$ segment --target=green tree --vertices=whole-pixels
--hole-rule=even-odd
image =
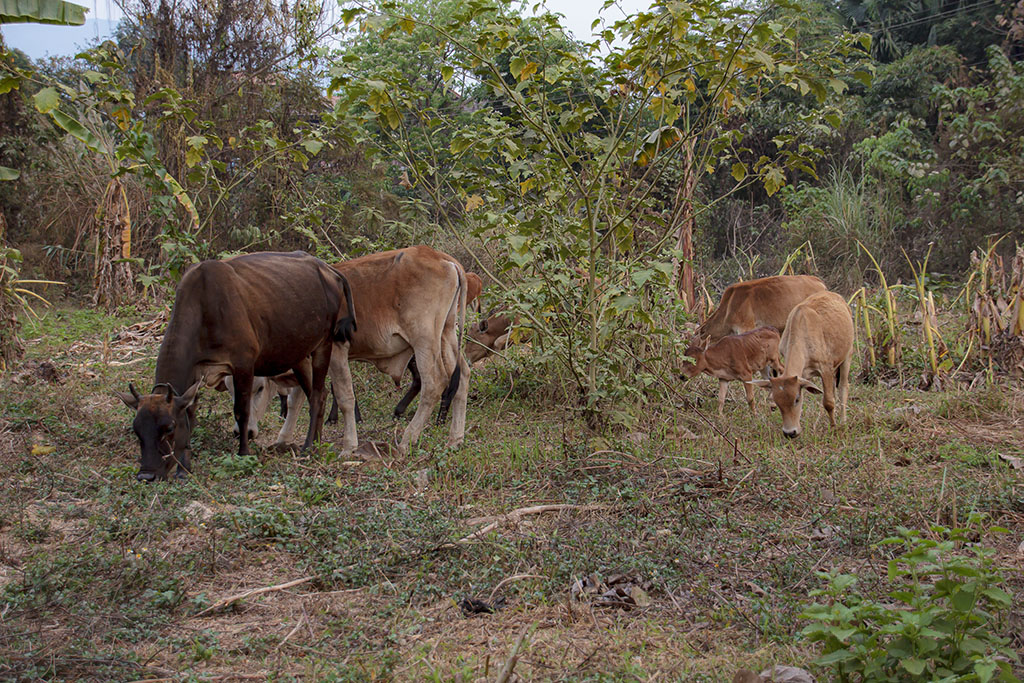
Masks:
[[[853,36],[840,33],[812,52],[797,44],[794,23],[726,3],[706,1],[639,12],[596,35],[591,43],[540,53],[522,30],[525,20],[503,4],[470,4],[441,24],[426,24],[443,41],[421,48],[431,51],[443,83],[458,73],[473,73],[500,103],[463,114],[425,106],[420,88],[386,69],[369,75],[338,74],[331,85],[343,95],[339,105],[358,130],[373,126],[382,136],[367,140],[384,157],[401,159],[418,189],[438,208],[439,226],[463,245],[539,335],[537,358],[555,372],[566,373],[589,417],[632,392],[639,397],[657,380],[643,371],[647,358],[670,352],[677,313],[673,261],[692,257],[673,248],[688,220],[707,206],[696,206],[692,188],[697,179],[725,165],[738,187],[760,182],[770,195],[786,183],[786,169],[811,168],[815,151],[793,139],[777,140],[777,153],[746,160],[742,131],[728,123],[773,88],[789,88],[800,97],[822,103],[848,88],[837,76],[850,70],[859,50]],[[386,3],[379,14],[362,18],[392,35],[413,34],[419,23]],[[562,32],[556,16],[540,17],[544,33]],[[476,249],[464,236],[468,228],[480,246]]]

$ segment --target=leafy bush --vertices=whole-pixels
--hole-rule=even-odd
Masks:
[[[1010,661],[1017,661],[1016,653],[1008,647],[1008,639],[997,635],[1002,613],[1012,607],[1013,597],[999,587],[1003,580],[993,558],[994,551],[971,541],[978,536],[976,530],[933,526],[930,530],[939,540],[924,537],[919,531],[899,528],[899,536],[886,539],[882,545],[897,545],[904,551],[888,562],[888,579],[893,585],[885,601],[875,601],[856,592],[857,577],[847,574],[819,574],[830,581],[827,588],[811,592],[812,597],[825,597],[825,602],[812,604],[802,615],[813,622],[802,631],[805,636],[824,645],[824,653],[815,663],[832,668],[840,681],[894,681],[917,680],[944,681],[1020,681],[1012,672]],[[968,526],[977,526],[981,518],[973,515]]]

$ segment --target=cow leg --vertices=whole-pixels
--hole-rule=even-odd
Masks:
[[[406,393],[395,407],[393,413],[395,419],[400,418],[408,408],[414,398],[420,393],[422,386],[421,378],[416,363],[416,358],[414,354],[410,359],[408,366],[412,379],[412,383]]]
[[[833,427],[837,426],[834,413],[835,403],[836,373],[834,372],[826,372],[821,375],[823,396],[822,397],[823,406]]]
[[[456,365],[449,382],[442,395],[436,423],[439,425],[443,424],[447,416],[451,404],[457,391],[461,386],[461,365]]]
[[[234,414],[236,425],[248,425],[249,418],[253,379],[252,371],[247,371],[236,368],[233,373],[234,393]],[[239,429],[239,449],[238,454],[242,456],[250,454],[249,443],[249,429]]]
[[[842,363],[839,370],[839,392],[840,414],[840,423],[845,425],[848,400],[849,384],[849,376],[852,360],[852,354],[846,357]]]
[[[457,348],[458,371],[460,375],[460,383],[452,401],[453,406],[452,415],[452,424],[450,429],[449,442],[450,447],[460,447],[464,439],[471,367],[461,350]]]
[[[331,393],[332,402],[330,411],[326,421],[327,424],[333,425],[337,423],[339,418],[339,407],[336,388],[334,383],[332,380]],[[355,420],[357,424],[362,422],[361,411],[358,403],[358,399],[355,399],[354,414],[355,412]]]
[[[180,479],[186,479],[192,471],[191,462],[191,449],[188,447],[180,451],[180,455],[177,464],[175,478]],[[186,414],[190,425],[195,426],[196,401],[186,408]]]
[[[753,374],[742,378],[747,402],[749,407],[752,412],[755,412],[754,401],[755,403],[754,388],[752,383],[753,379]]]
[[[718,413],[720,416],[724,416],[724,407],[728,390],[728,381],[720,379],[718,398]]]
[[[294,387],[289,392],[287,399],[287,415],[283,425],[274,444],[275,448],[282,449],[288,448],[293,441],[301,409],[306,396],[301,387]]]
[[[325,382],[330,366],[333,342],[327,341],[316,348],[311,355],[311,381],[308,396],[310,412],[310,424],[303,450],[310,448],[314,442],[319,441],[323,424],[324,394]]]
[[[357,448],[358,444],[355,409],[356,403],[349,361],[349,344],[335,344],[331,359],[330,368],[332,387],[336,401],[340,407],[343,421],[343,429],[342,448],[343,452],[352,452]]]
[[[449,380],[449,374],[445,372],[444,360],[436,339],[431,339],[428,344],[413,347],[421,379],[421,395],[415,414],[404,432],[399,447],[403,453],[408,453],[411,446],[415,444],[428,421],[434,407],[439,401]]]

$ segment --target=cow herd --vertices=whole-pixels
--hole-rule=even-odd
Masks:
[[[451,256],[422,245],[364,256],[331,266],[303,252],[250,254],[196,264],[185,273],[176,291],[172,313],[159,350],[153,391],[143,396],[132,386],[116,395],[135,412],[133,427],[141,448],[139,481],[164,480],[174,471],[179,478],[191,471],[190,440],[195,423],[197,391],[204,385],[232,390],[239,454],[246,455],[257,424],[274,395],[287,396],[286,420],[276,440],[278,446],[291,444],[302,402],[308,399],[310,420],[304,448],[320,438],[327,374],[343,424],[342,448],[348,452],[357,448],[357,408],[349,361],[369,362],[399,385],[407,368],[413,373],[413,385],[394,410],[397,418],[419,392],[419,404],[397,447],[405,453],[417,442],[436,404],[441,403],[440,418],[453,409],[448,444],[454,447],[463,443],[471,364],[505,347],[513,321],[506,315],[489,316],[467,329],[465,321],[467,304],[481,295],[482,282]],[[686,352],[695,362],[684,365],[683,379],[705,372],[720,379],[719,412],[723,407],[728,380],[741,380],[752,408],[754,385],[768,388],[782,415],[784,435],[794,437],[800,433],[800,399],[804,389],[823,394],[823,404],[834,426],[835,389],[839,384],[840,420],[844,419],[853,336],[852,316],[845,301],[813,276],[778,276],[731,285]],[[820,376],[821,390],[809,380]],[[760,370],[765,379],[752,378]]]
[[[733,284],[727,288],[717,309],[699,329],[697,339],[684,352],[696,362],[684,364],[682,379],[688,379],[702,372],[720,379],[719,412],[723,409],[728,380],[743,381],[748,403],[753,410],[753,386],[767,388],[782,416],[784,436],[794,438],[801,433],[800,421],[803,391],[822,395],[823,405],[832,425],[836,425],[834,412],[838,387],[841,423],[845,418],[854,335],[852,312],[843,297],[829,290],[817,277],[801,275],[771,277]],[[815,376],[821,379],[822,388],[818,388],[810,379]],[[764,379],[753,380],[756,370],[764,373]],[[785,365],[781,364],[780,355],[785,357]]]

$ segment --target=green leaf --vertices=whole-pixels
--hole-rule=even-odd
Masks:
[[[42,113],[47,113],[57,108],[60,103],[59,95],[54,87],[49,87],[41,90],[33,96],[34,103],[38,111]]]
[[[21,83],[21,77],[14,75],[6,75],[0,79],[0,94],[5,94],[11,91],[11,90],[19,88]]]
[[[988,683],[992,678],[998,666],[995,661],[980,661],[975,663],[974,668],[974,672],[978,677],[979,683]]]
[[[9,168],[4,166],[0,166],[0,181],[12,181],[17,179],[20,175],[20,171],[16,169]]]
[[[521,76],[523,69],[526,65],[526,60],[521,57],[516,57],[511,60],[509,69],[511,74],[519,80],[522,80]]]
[[[1013,602],[1013,598],[1006,592],[996,587],[985,588],[981,593],[995,604],[1005,607],[1010,607]]]
[[[449,83],[453,76],[454,72],[454,68],[446,65],[441,67],[441,71],[442,79],[445,84]]]
[[[734,178],[737,182],[741,182],[745,178],[747,174],[747,169],[746,165],[740,162],[738,162],[734,164],[733,163],[731,173]]]
[[[89,10],[85,7],[60,0],[0,0],[0,24],[7,23],[36,23],[71,26],[79,26],[85,24],[85,13]]]
[[[623,294],[612,298],[611,305],[617,314],[620,314],[633,308],[637,305],[638,301],[636,297],[629,295]]]
[[[100,140],[90,131],[78,121],[57,109],[54,109],[48,112],[57,125],[77,139],[84,143],[91,151],[98,152],[102,151],[102,146]]]
[[[301,144],[311,156],[315,156],[323,148],[324,144],[321,140],[310,139],[310,140],[303,140]]]
[[[773,165],[767,168],[764,174],[764,186],[767,193],[770,196],[774,195],[778,190],[786,184],[785,176],[781,168]]]
[[[919,676],[925,671],[926,662],[916,658],[901,659],[900,665],[910,673],[915,676]]]
[[[853,653],[846,649],[842,649],[822,656],[815,660],[815,663],[825,666],[854,659],[856,657]]]

